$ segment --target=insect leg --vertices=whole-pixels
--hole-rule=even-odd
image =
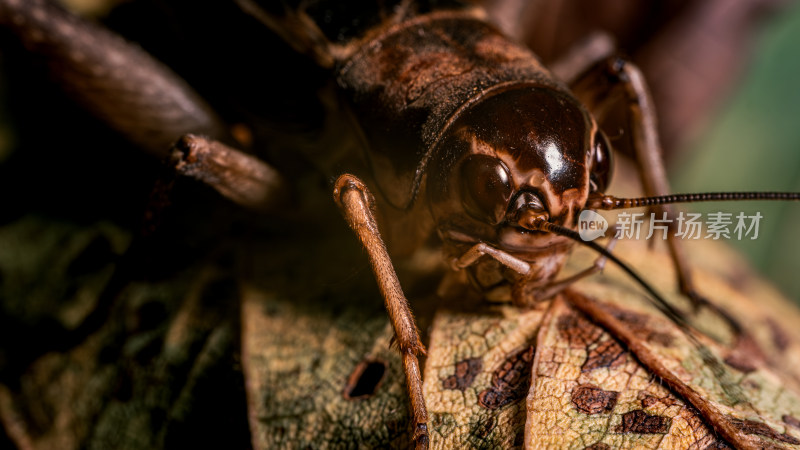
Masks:
[[[176,138],[190,132],[199,133],[221,139],[229,136],[224,124],[193,89],[167,67],[139,48],[104,28],[76,16],[50,2],[42,0],[8,1],[0,1],[0,26],[11,29],[30,52],[45,61],[51,76],[74,101],[122,135],[156,157],[163,158]],[[179,142],[170,156],[177,171],[205,182],[235,202],[252,209],[263,210],[276,205],[284,184],[275,170],[255,158],[215,142],[196,137],[186,137]]]
[[[632,144],[645,192],[649,196],[666,195],[670,190],[662,158],[654,108],[650,94],[641,71],[634,64],[619,58],[609,58],[600,62],[575,81],[573,90],[593,111],[601,123],[611,103],[619,99],[609,93],[621,91],[627,104],[626,109],[630,115],[629,126],[631,132]],[[716,310],[711,303],[697,294],[692,279],[689,264],[680,240],[670,233],[666,238],[678,275],[678,281],[681,292],[691,300],[695,307],[706,305]],[[672,214],[670,206],[662,206],[654,210],[658,212],[665,211],[669,218]]]
[[[589,87],[593,85],[597,86],[597,76],[606,81],[600,85],[607,88],[621,87],[631,115],[630,125],[636,157],[645,191],[648,196],[664,195],[670,191],[662,158],[656,123],[655,112],[649,92],[640,70],[632,64],[618,58],[610,58],[597,65],[575,84],[581,86],[575,90],[591,100],[594,106],[602,112],[605,107],[598,92]],[[733,347],[733,355],[745,348],[749,348],[751,357],[764,360],[765,356],[754,343],[754,339],[734,317],[711,301],[698,293],[692,279],[690,266],[680,240],[672,233],[668,233],[667,241],[671,256],[677,272],[679,289],[691,302],[696,312],[701,307],[709,308],[726,322],[736,337],[736,342]],[[667,205],[663,205],[655,211],[666,212],[668,218],[672,215],[671,208]],[[586,83],[594,77],[594,83]]]
[[[364,183],[353,175],[344,174],[337,179],[334,190],[334,199],[341,210],[348,224],[356,234],[367,252],[373,272],[376,278],[395,332],[396,341],[402,356],[413,416],[413,438],[418,449],[428,447],[427,412],[422,391],[422,381],[419,368],[418,355],[426,353],[420,338],[413,315],[403,292],[374,217],[374,199]]]
[[[455,269],[459,270],[467,267],[471,265],[484,255],[488,255],[502,264],[519,273],[524,275],[529,273],[530,269],[530,265],[526,262],[512,256],[507,253],[490,246],[484,243],[478,243],[472,247],[460,257],[454,260],[452,264]]]
[[[30,52],[45,62],[51,78],[78,104],[129,140],[156,157],[162,158],[176,138],[187,133],[200,133],[218,138],[226,137],[227,133],[222,123],[207,104],[189,85],[170,69],[137,46],[126,41],[109,30],[71,14],[53,2],[41,0],[1,0],[0,5],[0,27],[9,29]]]
[[[531,287],[528,277],[531,267],[529,263],[519,259],[503,251],[481,242],[471,247],[461,256],[453,260],[451,264],[455,270],[460,270],[470,266],[483,256],[487,255],[523,276],[512,287],[512,301],[518,306],[524,307],[533,305],[538,301],[545,300],[557,294],[577,281],[600,271],[604,268],[607,258],[604,254],[597,258],[592,266],[567,278],[553,282],[543,287]],[[617,238],[613,237],[606,248],[610,253],[616,244]]]
[[[281,205],[285,202],[287,184],[279,172],[254,156],[246,154],[219,142],[190,134],[182,137],[173,145],[170,157],[170,163],[179,174],[191,177],[207,184],[229,199],[242,206],[257,211],[267,211]]]

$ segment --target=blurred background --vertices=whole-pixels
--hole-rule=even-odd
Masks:
[[[685,144],[685,150],[672,161],[671,172],[674,190],[678,192],[692,192],[730,190],[777,191],[800,191],[800,48],[800,5],[793,5],[782,12],[772,17],[768,25],[754,39],[752,59],[746,67],[735,90],[718,104],[706,131]],[[787,202],[781,203],[760,202],[756,204],[696,204],[687,208],[700,212],[729,211],[735,215],[741,212],[751,215],[759,212],[763,215],[757,240],[730,240],[730,244],[740,249],[760,272],[772,280],[791,298],[800,301],[800,239],[796,233],[800,219],[800,204]]]

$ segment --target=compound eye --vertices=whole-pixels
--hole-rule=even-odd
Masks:
[[[469,156],[462,162],[460,170],[461,180],[461,199],[466,212],[472,217],[493,225],[499,224],[503,219],[512,193],[511,178],[509,170],[501,160],[491,156],[478,154]]]
[[[592,159],[592,167],[590,175],[591,192],[604,192],[610,182],[612,169],[612,152],[611,147],[605,135],[601,132],[596,132],[594,140],[595,146]]]

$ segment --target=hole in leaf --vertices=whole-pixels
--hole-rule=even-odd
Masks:
[[[349,377],[345,388],[344,395],[345,399],[356,399],[368,397],[374,394],[378,387],[386,371],[386,366],[385,362],[377,360],[364,360],[358,364]]]

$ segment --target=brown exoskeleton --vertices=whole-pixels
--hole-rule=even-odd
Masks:
[[[267,12],[251,1],[239,0],[240,6],[283,36],[296,49],[311,55],[320,65],[330,69],[363,134],[367,170],[338,177],[333,196],[368,253],[390,316],[403,360],[414,420],[414,439],[420,448],[428,445],[427,416],[422,390],[418,356],[425,351],[383,239],[385,235],[393,254],[413,251],[434,231],[442,239],[445,256],[456,270],[466,270],[474,285],[488,295],[526,307],[550,297],[580,277],[597,271],[596,266],[569,280],[556,279],[574,242],[580,210],[656,204],[678,199],[626,201],[603,195],[610,178],[611,145],[600,126],[610,90],[621,92],[628,103],[638,160],[648,196],[661,195],[669,191],[663,169],[650,98],[639,71],[633,65],[590,48],[579,49],[563,67],[579,67],[554,76],[530,51],[508,39],[489,25],[480,9],[456,4],[396,2],[382,9],[381,20],[361,21],[355,26],[324,8],[288,9],[285,17]],[[61,58],[94,70],[68,72],[62,83],[79,93],[82,102],[106,116],[120,131],[137,135],[149,146],[163,145],[164,135],[198,132],[223,138],[212,114],[177,81],[148,59],[128,70],[141,55],[106,35],[75,39],[76,22],[39,1],[28,2],[7,0],[0,2],[0,10],[35,49],[57,44],[65,48]],[[238,203],[257,208],[268,207],[284,185],[278,173],[256,159],[204,138],[188,136],[180,140],[173,154],[178,171],[204,180]],[[153,135],[143,135],[126,127],[141,117],[91,94],[106,87],[141,100],[152,109]],[[671,239],[671,249],[680,274],[681,289],[700,305],[710,303],[696,295],[677,241]],[[737,437],[723,428],[718,432],[733,443]],[[764,198],[798,198],[794,195],[766,194]],[[679,313],[666,309],[671,318],[680,322]]]

